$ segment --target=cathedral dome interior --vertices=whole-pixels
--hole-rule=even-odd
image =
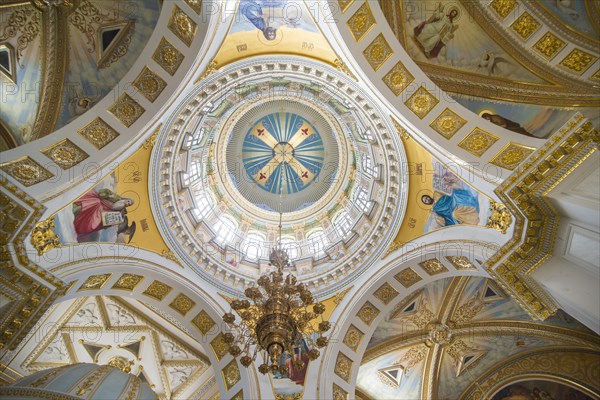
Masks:
[[[0,13],[0,397],[26,399],[224,399],[323,400],[436,399],[547,400],[600,398],[600,24],[600,5],[594,0],[171,0],[3,0]]]

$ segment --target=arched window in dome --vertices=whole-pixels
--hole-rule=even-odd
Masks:
[[[371,205],[371,201],[367,192],[363,187],[359,186],[356,191],[355,194],[355,204],[359,210],[366,213],[369,209]]]
[[[347,235],[351,230],[352,224],[351,218],[348,212],[344,208],[344,210],[337,214],[337,215],[333,220],[333,225],[335,230],[339,237],[343,237]]]
[[[233,241],[237,227],[237,224],[228,218],[222,217],[214,224],[215,241],[221,244],[225,244]]]
[[[319,230],[309,234],[307,237],[308,245],[310,251],[315,258],[319,258],[320,256],[324,255],[325,250],[329,243],[324,231]]]
[[[251,232],[247,234],[247,236],[242,244],[241,249],[246,259],[250,261],[258,261],[262,257],[265,246],[265,240],[264,236],[259,234],[255,232]]]
[[[378,174],[378,167],[375,163],[373,159],[369,155],[363,154],[361,158],[362,158],[361,163],[363,172],[371,177],[377,178]]]
[[[281,241],[283,247],[287,252],[291,261],[298,258],[300,251],[300,249],[298,243],[291,237],[282,236]]]
[[[206,131],[204,127],[203,127],[198,130],[192,134],[188,136],[186,141],[185,146],[188,149],[194,149],[198,147],[199,147],[205,136]]]
[[[195,158],[190,161],[189,169],[184,173],[183,180],[185,185],[188,186],[198,181],[201,177],[201,170],[202,172],[201,164],[201,160],[196,158]]]
[[[212,203],[209,194],[202,190],[196,190],[195,193],[195,207],[193,211],[194,214],[199,221],[205,219],[209,214],[212,208]]]

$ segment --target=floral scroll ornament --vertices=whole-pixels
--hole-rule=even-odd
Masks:
[[[54,220],[46,220],[38,223],[34,228],[31,237],[31,242],[34,247],[38,252],[38,255],[42,255],[46,252],[54,248],[60,247],[60,243],[59,238],[53,230],[55,227]]]
[[[512,223],[512,216],[504,204],[498,203],[492,200],[491,199],[490,210],[493,214],[488,218],[488,222],[485,227],[497,229],[496,230],[500,231],[502,234],[506,234],[507,229],[509,228]]]

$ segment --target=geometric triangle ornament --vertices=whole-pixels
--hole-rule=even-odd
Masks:
[[[378,376],[381,381],[385,384],[391,387],[399,387],[404,373],[404,367],[400,365],[395,365],[378,370]]]
[[[13,47],[8,43],[0,44],[0,73],[13,83],[17,82],[16,66],[15,59],[15,51]]]

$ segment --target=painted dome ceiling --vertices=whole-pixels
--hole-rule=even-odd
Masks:
[[[406,188],[402,168],[396,173],[384,173],[392,165],[399,165],[399,159],[381,146],[384,141],[402,155],[402,145],[394,139],[394,125],[355,84],[337,71],[302,60],[288,57],[280,59],[281,71],[272,70],[269,78],[248,73],[249,67],[264,68],[261,61],[232,64],[224,75],[213,77],[222,84],[218,92],[211,91],[210,81],[200,88],[180,107],[186,109],[184,116],[179,112],[171,116],[173,132],[160,143],[157,157],[168,160],[154,176],[171,178],[155,183],[163,187],[167,183],[173,187],[173,196],[156,198],[157,210],[170,209],[174,201],[179,218],[165,222],[172,233],[183,227],[186,237],[175,235],[179,240],[196,242],[194,251],[181,254],[192,268],[198,269],[199,260],[207,260],[208,266],[239,276],[241,286],[250,281],[268,264],[269,249],[279,240],[279,211],[282,219],[281,240],[289,250],[298,275],[320,288],[323,277],[336,271],[338,279],[361,271],[350,267],[360,258],[364,264],[383,248],[377,239],[373,250],[364,251],[364,243],[358,236],[377,238],[381,231],[401,221],[401,209]],[[293,69],[310,66],[314,72],[310,74],[293,73]],[[225,82],[223,76],[237,76]],[[327,74],[330,80],[323,80],[323,74]]]

